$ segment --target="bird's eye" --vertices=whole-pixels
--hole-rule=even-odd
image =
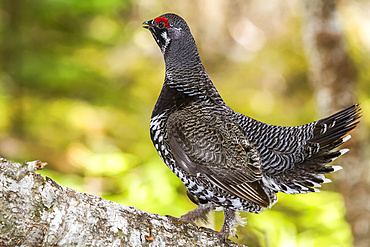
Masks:
[[[163,21],[161,21],[157,23],[157,27],[161,29],[162,29],[166,26],[165,25]]]

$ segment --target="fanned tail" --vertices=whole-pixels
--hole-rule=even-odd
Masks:
[[[361,108],[360,104],[356,104],[352,106],[328,117],[318,121],[313,130],[314,136],[306,142],[312,145],[318,146],[318,152],[312,155],[311,160],[312,162],[316,162],[323,165],[328,163],[334,160],[340,156],[348,152],[350,149],[343,149],[336,151],[331,151],[341,145],[352,137],[348,134],[355,129],[362,115]],[[322,167],[316,172],[323,173],[328,173],[333,172],[342,168],[339,167],[327,165]]]
[[[324,174],[334,172],[343,168],[342,167],[329,165],[328,164],[349,151],[349,149],[333,150],[351,138],[349,133],[355,129],[361,117],[361,108],[358,103],[348,108],[311,124],[300,126],[302,130],[307,129],[309,137],[305,142],[303,150],[299,153],[300,160],[281,167],[281,171],[267,174],[263,178],[266,185],[275,190],[290,194],[313,192],[320,192],[316,187],[321,187],[320,183],[328,183],[332,180],[325,178]]]

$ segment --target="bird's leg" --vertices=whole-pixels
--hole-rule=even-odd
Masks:
[[[206,223],[208,223],[208,216],[209,212],[215,208],[213,203],[209,202],[210,203],[203,204],[199,204],[197,208],[181,216],[180,219],[182,221],[190,223],[194,223],[196,220],[200,220]]]
[[[220,232],[220,234],[224,239],[225,240],[230,236],[237,237],[237,235],[235,234],[237,222],[237,218],[240,218],[236,211],[228,208],[224,208],[224,220],[222,228]]]

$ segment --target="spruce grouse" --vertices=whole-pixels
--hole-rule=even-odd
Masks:
[[[320,184],[330,182],[323,174],[338,171],[340,166],[326,165],[348,151],[349,149],[333,150],[351,138],[349,132],[355,128],[361,116],[361,107],[356,104],[329,117],[305,125],[290,127],[275,126],[263,123],[234,111],[223,101],[203,67],[194,39],[186,22],[176,14],[165,14],[143,23],[143,27],[149,30],[163,53],[166,67],[164,84],[152,114],[150,124],[150,132],[153,143],[163,161],[181,180],[186,186],[189,198],[199,206],[195,209],[180,217],[180,221],[194,224],[195,219],[206,220],[208,213],[212,210],[223,210],[225,218],[220,234],[225,238],[235,235],[235,227],[238,222],[238,211],[260,213],[263,209],[271,207],[277,200],[276,192],[292,194],[298,193],[317,192]]]

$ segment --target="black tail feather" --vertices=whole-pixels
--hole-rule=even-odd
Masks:
[[[320,145],[320,149],[326,149],[326,151],[330,150],[342,144],[343,142],[343,138],[356,127],[359,122],[359,118],[361,117],[361,107],[358,103],[354,105],[328,117],[318,121],[313,131],[314,135],[308,142],[313,143],[317,143]]]

